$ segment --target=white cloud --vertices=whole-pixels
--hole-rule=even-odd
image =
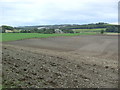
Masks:
[[[117,22],[117,16],[118,16],[117,12],[118,6],[118,1],[120,0],[0,0],[0,9],[2,13],[0,14],[2,18],[0,24],[17,25],[28,25],[35,24],[33,25],[45,24],[49,24],[74,23],[82,23],[97,22],[101,21],[113,23],[111,22]]]

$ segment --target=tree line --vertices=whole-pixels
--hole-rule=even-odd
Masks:
[[[73,29],[90,29],[101,28],[105,28],[107,29],[103,31],[106,32],[113,32],[120,33],[120,30],[119,25],[110,25],[103,23],[96,23],[98,24],[93,24],[83,25],[79,25],[67,26],[60,28],[59,29],[65,33],[74,33]],[[37,33],[50,34],[55,33],[55,29],[52,28],[46,29],[47,28],[39,29],[38,28],[34,26],[34,28],[28,29],[23,28],[25,29],[23,29],[10,26],[5,25],[1,26],[2,28],[2,33],[5,33],[7,29],[8,30],[14,31],[12,32],[15,33],[18,29],[19,33]]]
[[[47,29],[43,28],[45,29],[39,29],[35,28],[31,30],[21,30],[20,33],[37,33],[50,34],[55,33],[54,29]]]

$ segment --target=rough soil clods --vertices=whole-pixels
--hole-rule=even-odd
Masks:
[[[18,41],[8,42],[3,43],[2,49],[2,63],[3,75],[2,73],[3,81],[3,87],[20,87],[24,88],[28,87],[41,88],[48,88],[46,87],[53,88],[114,88],[118,87],[118,43],[117,39],[118,40],[117,36],[97,35],[80,35],[82,36],[63,37],[59,37],[39,39],[30,39]]]

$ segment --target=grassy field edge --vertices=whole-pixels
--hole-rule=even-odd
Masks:
[[[37,38],[46,38],[50,37],[63,36],[71,36],[84,35],[94,35],[98,33],[75,33],[69,34],[71,33],[63,34],[46,34],[32,33],[3,33],[1,34],[0,35],[0,42],[13,41],[26,39]]]

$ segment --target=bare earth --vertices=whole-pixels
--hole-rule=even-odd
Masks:
[[[8,42],[3,43],[3,48],[2,46],[3,52],[2,51],[3,76],[3,86],[8,87],[24,87],[45,88],[49,87],[50,88],[99,88],[117,88],[118,86],[118,36],[114,35],[82,35],[80,36],[70,36],[56,37],[37,39],[31,39]]]

